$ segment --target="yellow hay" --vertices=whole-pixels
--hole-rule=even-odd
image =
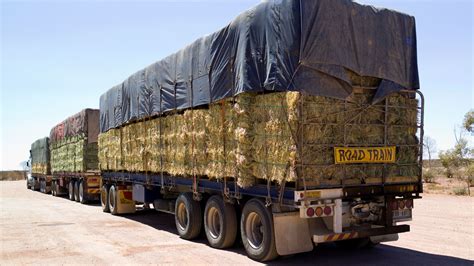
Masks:
[[[298,181],[302,186],[303,180],[310,186],[370,183],[381,183],[384,171],[384,165],[349,165],[343,166],[334,164],[333,146],[369,146],[401,145],[397,150],[397,164],[413,164],[409,166],[388,165],[385,170],[388,183],[402,177],[416,177],[418,169],[416,165],[418,150],[416,146],[402,146],[418,144],[416,123],[417,119],[417,100],[397,94],[387,98],[387,115],[385,111],[385,103],[371,104],[373,93],[354,93],[348,101],[315,96],[303,96],[297,92],[278,93],[260,94],[244,93],[232,99],[213,104],[206,109],[187,110],[179,114],[172,114],[151,120],[139,122],[106,132],[99,136],[99,156],[101,169],[110,171],[125,170],[133,172],[164,172],[172,175],[189,177],[196,176],[220,179],[227,177],[236,177],[240,186],[245,187],[254,185],[258,179],[274,181],[280,183],[287,181]],[[387,121],[387,133],[383,123]]]

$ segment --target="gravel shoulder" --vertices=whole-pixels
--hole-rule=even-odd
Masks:
[[[237,244],[234,248],[227,250],[218,250],[210,248],[203,237],[193,242],[180,239],[176,232],[173,216],[150,210],[126,216],[114,216],[102,212],[99,205],[81,205],[63,198],[57,198],[28,190],[24,181],[0,182],[0,265],[21,264],[198,264],[258,264],[246,257],[243,247]],[[402,264],[459,265],[473,265],[474,255],[474,198],[427,194],[415,202],[414,221],[410,222],[412,229],[411,233],[401,234],[399,241],[380,245],[370,250],[349,251],[340,249],[331,244],[318,246],[312,252],[280,258],[274,264],[320,264],[324,265],[353,264],[357,265],[378,264],[398,265]]]

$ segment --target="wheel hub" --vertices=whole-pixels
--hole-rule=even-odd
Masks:
[[[257,249],[261,247],[263,242],[263,233],[265,228],[264,227],[262,223],[261,218],[259,214],[255,212],[251,212],[246,220],[245,229],[246,233],[249,243],[252,248]]]

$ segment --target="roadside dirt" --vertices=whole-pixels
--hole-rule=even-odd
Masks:
[[[21,264],[206,264],[257,264],[246,257],[243,247],[238,244],[230,250],[218,250],[210,248],[203,237],[193,242],[180,239],[176,233],[173,216],[153,211],[142,211],[135,214],[121,217],[103,213],[98,205],[81,205],[63,198],[57,198],[28,190],[24,181],[0,182],[0,261],[0,265]],[[381,245],[369,250],[350,251],[337,248],[331,244],[318,246],[313,252],[280,258],[274,264],[317,264],[324,265],[353,264],[358,265],[377,264],[392,265],[415,264],[438,265],[472,265],[474,257],[474,199],[470,197],[461,197],[426,194],[423,199],[415,201],[414,221],[410,223],[412,227],[412,232],[400,235],[400,241]]]

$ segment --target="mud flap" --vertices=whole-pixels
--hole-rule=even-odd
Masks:
[[[293,212],[289,213],[273,213],[274,228],[275,240],[277,252],[280,255],[287,255],[311,251],[313,250],[312,236],[309,229],[308,219],[300,218],[299,212]]]
[[[135,213],[136,209],[135,204],[132,197],[132,191],[130,190],[118,190],[117,209],[119,214],[124,214]]]

